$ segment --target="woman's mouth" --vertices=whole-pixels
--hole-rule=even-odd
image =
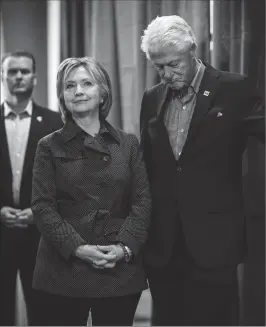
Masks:
[[[74,101],[75,104],[79,103],[83,103],[89,101],[85,99],[81,99],[83,100],[78,100]]]

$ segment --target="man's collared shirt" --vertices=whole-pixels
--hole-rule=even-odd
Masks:
[[[13,176],[12,183],[13,196],[14,204],[19,205],[20,197],[20,189],[25,155],[28,141],[31,119],[33,107],[31,99],[25,110],[18,114],[11,109],[5,101],[4,104],[4,110],[5,126],[7,137],[10,161],[11,161],[12,175]]]
[[[169,139],[175,157],[177,161],[180,156],[187,138],[188,132],[190,125],[191,119],[193,114],[200,85],[203,75],[204,75],[205,67],[199,59],[198,61],[200,64],[196,74],[188,88],[188,92],[180,97],[173,97],[171,101],[168,103],[164,119],[164,122],[168,131]]]

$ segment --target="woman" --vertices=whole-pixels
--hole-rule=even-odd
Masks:
[[[149,225],[151,204],[148,181],[137,138],[111,126],[106,120],[112,103],[112,97],[110,79],[104,68],[91,57],[65,59],[60,65],[57,76],[57,94],[64,123],[64,127],[44,138],[39,142],[36,154],[33,175],[33,188],[32,209],[35,221],[41,235],[33,281],[33,286],[40,295],[41,300],[36,303],[34,325],[86,325],[89,311],[91,311],[92,325],[132,325],[136,308],[142,291],[147,288],[142,262],[141,251],[147,236],[147,230]]]

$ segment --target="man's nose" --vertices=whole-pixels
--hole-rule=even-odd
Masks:
[[[19,79],[23,78],[22,77],[22,74],[20,70],[18,70],[16,74],[16,78]]]
[[[173,71],[172,73],[172,68],[168,66],[165,66],[164,69],[164,77],[167,79],[171,79],[172,77]]]

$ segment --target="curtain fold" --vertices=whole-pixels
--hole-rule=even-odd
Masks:
[[[84,10],[85,2],[82,0],[74,0],[76,1],[68,0],[61,1],[61,60],[71,56],[76,57],[83,56],[84,52],[84,32],[85,34],[84,25]]]
[[[2,57],[5,52],[4,31],[3,21],[2,14],[2,10],[0,13],[0,51],[1,59],[2,61]],[[2,80],[0,83],[1,83],[0,94],[0,100],[2,101],[4,95],[3,93],[3,89]]]
[[[119,18],[117,14],[115,1],[101,0],[97,1],[93,1],[92,6],[92,35],[90,51],[89,53],[85,48],[85,53],[96,58],[105,68],[109,74],[111,80],[113,95],[113,105],[108,118],[111,123],[118,127],[122,128],[121,113],[121,98],[119,72],[119,51],[118,46],[117,23]]]

